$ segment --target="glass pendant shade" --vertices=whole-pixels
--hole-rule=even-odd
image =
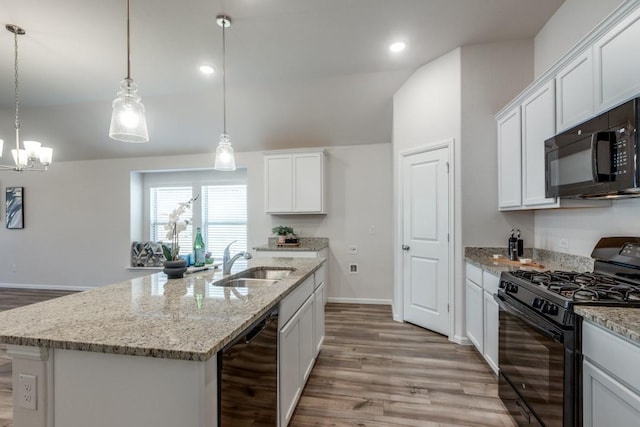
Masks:
[[[23,143],[25,151],[27,152],[27,155],[28,159],[33,160],[38,160],[39,158],[39,154],[41,147],[41,143],[36,141],[26,141],[26,139]]]
[[[20,167],[24,167],[27,166],[28,162],[28,158],[26,150],[22,149],[16,150],[17,149],[12,149],[11,151],[15,164]]]
[[[47,166],[51,165],[52,161],[52,155],[53,149],[48,147],[41,147],[39,151],[39,158],[40,162],[43,166]]]
[[[236,167],[234,155],[234,151],[231,145],[228,134],[221,134],[219,144],[216,150],[214,169],[221,171],[235,171]]]
[[[121,141],[135,143],[143,143],[149,141],[148,133],[145,115],[145,110],[140,97],[137,93],[137,85],[130,79],[125,78],[121,84],[121,90],[118,92],[117,97],[113,102],[113,108],[109,136],[113,139]]]

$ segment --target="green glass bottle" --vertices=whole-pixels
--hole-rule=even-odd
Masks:
[[[205,246],[200,227],[198,227],[193,247],[194,253],[194,267],[201,267],[205,265]]]

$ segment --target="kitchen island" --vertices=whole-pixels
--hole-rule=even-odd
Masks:
[[[213,427],[217,425],[217,352],[311,276],[324,263],[324,259],[259,258],[251,261],[250,267],[294,268],[290,275],[271,285],[253,288],[232,288],[216,286],[214,282],[222,278],[220,272],[187,275],[182,279],[167,281],[163,272],[0,313],[0,342],[7,346],[7,353],[13,357],[14,427],[63,427],[133,425]],[[35,381],[35,390],[29,385]]]

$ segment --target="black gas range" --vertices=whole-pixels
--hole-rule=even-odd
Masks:
[[[500,307],[500,339],[499,343],[500,393],[501,398],[519,425],[578,427],[582,425],[581,394],[581,337],[580,320],[575,316],[573,307],[577,305],[640,306],[640,237],[613,237],[600,239],[591,256],[595,260],[593,272],[550,271],[542,272],[521,270],[502,273],[498,293],[494,296]]]

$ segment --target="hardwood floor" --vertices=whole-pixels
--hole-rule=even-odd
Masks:
[[[448,341],[445,337],[412,325],[393,322],[390,306],[328,304],[326,308],[326,337],[319,356],[291,421],[290,427],[327,426],[360,426],[373,427],[414,426],[515,426],[497,395],[497,379],[471,346],[459,346]]]
[[[289,426],[294,427],[324,426],[343,427],[349,426],[366,427],[504,426],[516,427],[497,396],[497,380],[489,368],[471,346],[459,346],[448,341],[445,337],[412,325],[393,322],[390,306],[339,304],[327,304],[326,309],[326,337],[319,356]],[[0,349],[0,427],[12,427],[11,362]],[[0,289],[0,310],[11,308],[64,295],[70,292]]]
[[[43,290],[25,289],[0,288],[0,311],[7,310],[73,293],[72,291]],[[12,379],[11,361],[6,355],[4,348],[0,347],[0,427],[12,427],[13,414],[12,411]]]

